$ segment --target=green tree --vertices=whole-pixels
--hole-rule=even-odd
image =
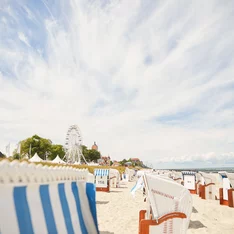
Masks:
[[[87,146],[83,145],[82,146],[82,152],[86,161],[89,162],[93,162],[91,161],[97,162],[97,160],[101,158],[101,155],[99,151],[92,149],[88,149]],[[84,161],[82,157],[81,162],[85,162]]]
[[[123,166],[123,164],[124,166],[127,161],[128,160],[124,159],[118,163],[121,163],[119,164]]]
[[[86,161],[89,162],[97,162],[97,160],[101,158],[101,153],[98,151],[93,149],[89,149],[86,147],[88,146],[82,145],[82,152]],[[81,162],[84,162],[83,158],[82,157]]]
[[[82,150],[83,156],[84,156],[86,161],[90,160],[89,159],[88,157],[89,157],[88,153],[89,155],[89,149],[88,151],[87,146],[83,145],[82,146]],[[81,161],[84,162],[83,158],[82,157]]]
[[[20,154],[15,152],[14,154],[13,152],[13,159],[18,159],[19,161],[20,157]]]
[[[63,159],[65,154],[65,152],[62,145],[56,144],[55,144],[51,146],[51,154],[49,155],[49,159],[52,160],[58,155],[61,159]]]
[[[24,156],[31,153],[31,157],[32,156],[36,153],[43,159],[45,159],[46,152],[49,153],[51,153],[52,145],[52,141],[48,139],[42,138],[37,135],[35,135],[31,137],[24,140],[20,142],[21,144],[21,155]]]
[[[97,160],[101,158],[101,155],[99,151],[93,149],[89,149],[91,150],[88,150],[88,161],[90,162],[94,161],[92,162],[97,162]]]

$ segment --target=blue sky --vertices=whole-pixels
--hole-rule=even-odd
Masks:
[[[84,144],[90,146],[96,141],[103,155],[109,155],[114,159],[138,157],[159,168],[172,167],[217,166],[234,165],[234,34],[232,23],[234,19],[234,1],[185,1],[175,2],[171,1],[129,0],[124,1],[114,0],[110,1],[98,0],[25,0],[21,1],[11,0],[2,0],[0,7],[0,128],[0,148],[2,152],[10,141],[13,148],[17,142],[36,133],[63,145],[68,127],[73,124],[77,124],[83,133]]]

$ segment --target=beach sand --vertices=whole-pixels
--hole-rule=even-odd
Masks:
[[[189,234],[193,234],[197,233],[201,234],[205,233],[214,234],[234,234],[234,208],[231,208],[227,206],[223,206],[219,205],[219,200],[203,200],[197,195],[192,195],[193,201],[193,210],[190,223],[190,227],[187,233]]]
[[[130,193],[131,188],[135,185],[135,182],[130,182],[125,185],[122,185],[121,188],[111,188],[111,193],[101,192],[97,192],[97,212],[99,228],[101,234],[138,234],[138,215],[140,210],[146,208],[146,204],[143,200],[142,190],[137,192],[134,199]],[[234,208],[230,208],[226,206],[220,206],[219,201],[207,200],[203,200],[196,195],[192,195],[193,199],[193,210],[189,229],[187,233],[190,234],[200,234],[204,233],[215,234],[234,234]]]

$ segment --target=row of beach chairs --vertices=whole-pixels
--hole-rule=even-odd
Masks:
[[[203,199],[210,199],[219,200],[221,205],[227,205],[230,207],[234,207],[234,173],[221,172],[217,173],[211,173],[187,171],[180,172],[176,171],[159,170],[157,171],[150,171],[142,173],[142,175],[144,182],[144,195],[146,195],[147,209],[145,210],[141,210],[139,214],[139,234],[168,233],[185,234],[188,228],[192,209],[192,198],[191,194],[198,194]]]
[[[226,205],[230,207],[234,207],[234,173],[229,173],[224,171],[216,173],[197,172],[189,171],[176,172],[172,171],[169,176],[175,181],[179,183],[184,185],[192,194],[198,194],[202,199],[206,199],[219,200],[221,205]]]

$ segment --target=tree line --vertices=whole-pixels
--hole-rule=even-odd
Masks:
[[[43,138],[37,135],[33,135],[35,136],[30,137],[19,142],[20,147],[20,151],[17,149],[14,150],[13,155],[13,159],[16,159],[31,158],[36,152],[40,158],[44,160],[52,160],[58,155],[62,160],[66,161],[65,157],[64,157],[66,152],[63,146],[59,144],[53,144],[53,142],[49,139]],[[100,152],[92,149],[88,149],[88,147],[84,145],[82,145],[82,151],[86,161],[89,162],[97,162],[97,160],[101,158],[101,156]]]

